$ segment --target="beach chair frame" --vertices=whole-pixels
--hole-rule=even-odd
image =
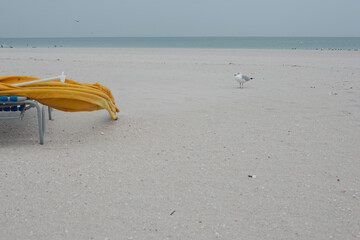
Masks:
[[[36,108],[39,128],[39,134],[40,144],[44,144],[45,134],[45,123],[46,107],[48,107],[49,120],[53,120],[51,112],[53,108],[43,105],[42,109],[37,101],[21,96],[0,96],[0,112],[15,112],[19,110],[20,114],[16,114],[5,116],[0,115],[0,119],[19,119],[17,118],[23,119],[24,113],[28,110],[32,108]]]

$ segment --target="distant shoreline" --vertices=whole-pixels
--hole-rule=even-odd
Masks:
[[[77,37],[73,38],[67,37],[62,38],[0,38],[0,48],[56,48],[60,47],[71,48],[199,48],[212,49],[216,48],[223,49],[283,49],[322,50],[337,50],[358,51],[360,48],[360,37]]]

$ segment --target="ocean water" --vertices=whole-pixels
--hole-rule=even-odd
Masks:
[[[360,37],[83,37],[81,38],[0,38],[0,47],[27,48],[52,48],[56,47],[79,48],[85,48],[89,47],[94,48],[217,48],[240,49],[303,49],[310,50],[319,49],[330,50],[334,49],[339,50],[360,50]]]

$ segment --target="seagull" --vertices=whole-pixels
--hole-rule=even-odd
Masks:
[[[243,84],[246,82],[251,80],[255,78],[249,77],[248,76],[241,73],[236,73],[235,75],[234,73],[235,79],[238,83],[239,81],[240,87],[241,88],[243,88]]]

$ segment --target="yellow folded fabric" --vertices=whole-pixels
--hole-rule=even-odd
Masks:
[[[120,110],[115,106],[115,101],[111,92],[108,88],[102,85],[98,84],[79,83],[69,79],[65,79],[65,84],[57,80],[18,87],[11,85],[18,83],[38,80],[38,78],[23,76],[0,76],[0,96],[24,96],[35,100],[43,104],[59,110],[68,112],[91,111],[105,109],[108,111],[112,119],[117,119],[116,113]]]

